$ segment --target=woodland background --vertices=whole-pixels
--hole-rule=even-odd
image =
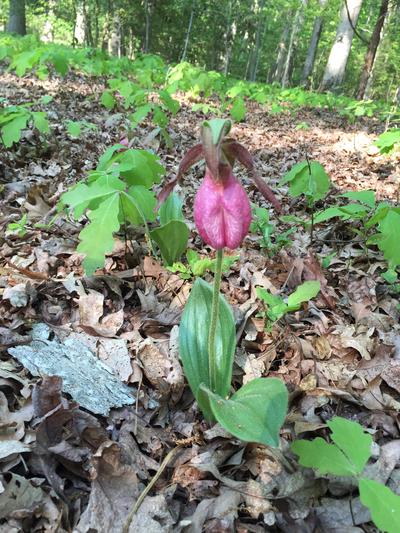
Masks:
[[[377,98],[392,100],[398,96],[400,53],[400,3],[396,0],[280,0],[273,1],[257,0],[140,0],[73,0],[50,1],[1,0],[0,5],[0,26],[22,34],[26,31],[36,34],[45,41],[50,41],[101,48],[114,55],[133,57],[139,52],[158,54],[171,64],[185,61],[238,78],[279,84],[283,87],[301,85],[314,89],[334,89],[359,98]],[[336,42],[335,55],[328,61]]]
[[[377,526],[392,533],[400,532],[400,204],[400,0],[37,0],[0,0],[0,68],[0,533],[138,533],[377,533]],[[202,161],[186,172],[168,209],[155,211],[156,196],[166,181],[176,177],[185,154],[198,143],[201,123],[217,117],[232,120],[231,135],[249,150],[261,179],[272,189],[283,211],[260,194],[243,164],[233,167],[252,204],[253,221],[241,247],[227,256],[220,290],[234,310],[236,337],[232,391],[258,378],[279,377],[291,397],[278,449],[234,438],[218,424],[206,424],[183,373],[178,337],[183,309],[198,277],[212,284],[215,252],[202,241],[193,221],[193,201],[205,172]],[[355,477],[338,470],[324,450],[335,440],[329,425],[336,416],[354,424],[343,440],[369,480],[379,486],[366,506]],[[166,226],[167,214],[186,231],[163,248],[156,232]],[[141,218],[134,209],[123,211],[119,195],[129,196],[132,184],[142,186]],[[321,290],[290,309],[287,304],[299,286],[317,281]],[[308,465],[292,446],[304,439],[321,447]],[[111,177],[122,181],[123,190],[108,182],[98,197],[98,181]],[[104,209],[110,194],[116,209]],[[367,454],[358,453],[365,441]]]

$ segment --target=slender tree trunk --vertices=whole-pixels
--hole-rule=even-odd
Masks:
[[[224,38],[225,44],[225,54],[223,58],[223,72],[225,76],[228,74],[230,60],[231,56],[234,37],[235,37],[236,29],[235,23],[232,23],[232,0],[229,0],[228,6],[227,21]]]
[[[145,0],[145,17],[146,21],[145,26],[145,38],[143,50],[145,53],[149,53],[150,48],[150,44],[151,22],[151,0]]]
[[[297,44],[298,35],[304,22],[304,10],[307,6],[308,0],[302,0],[301,5],[297,10],[293,21],[292,30],[290,36],[288,48],[286,57],[284,67],[281,83],[282,87],[286,87],[289,85],[294,52]]]
[[[369,79],[371,75],[377,51],[380,42],[383,25],[388,12],[389,0],[382,0],[379,15],[375,25],[374,29],[365,58],[358,89],[357,98],[360,100],[364,98]]]
[[[25,4],[25,0],[9,0],[9,17],[8,21],[7,30],[10,33],[15,33],[21,35],[26,35],[26,25]]]
[[[54,42],[54,31],[53,24],[55,15],[54,14],[55,0],[48,0],[48,7],[46,11],[46,20],[43,29],[42,40],[45,42]]]
[[[121,23],[119,14],[117,9],[113,14],[112,23],[112,27],[110,36],[108,44],[108,49],[109,53],[120,58],[121,54]]]
[[[191,11],[187,30],[182,54],[181,59],[182,62],[186,60],[187,51],[191,33],[193,22],[195,10],[195,0],[192,0]]]
[[[308,88],[310,79],[314,68],[315,59],[318,46],[322,30],[323,22],[323,18],[322,13],[316,17],[314,22],[312,34],[301,78],[301,84]],[[326,5],[328,0],[319,0],[321,11]]]
[[[347,62],[350,52],[353,37],[363,0],[345,0],[340,16],[340,21],[337,30],[334,44],[331,49],[321,85],[321,90],[337,89],[341,86],[344,78]]]
[[[290,14],[289,14],[286,25],[284,27],[278,47],[277,57],[274,69],[271,72],[271,76],[269,76],[268,82],[276,81],[281,80],[283,75],[285,64],[285,60],[287,53],[287,43],[289,38],[290,32],[290,28],[289,24]]]
[[[85,42],[85,21],[84,4],[84,0],[77,0],[75,3],[75,8],[76,14],[74,30],[74,42],[82,46]]]
[[[260,48],[261,34],[263,26],[263,14],[264,0],[261,0],[257,7],[257,23],[255,41],[254,45],[250,53],[249,66],[249,81],[255,81],[256,77],[256,71],[258,63],[259,50]]]

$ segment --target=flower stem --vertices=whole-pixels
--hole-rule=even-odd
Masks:
[[[223,249],[217,250],[216,265],[214,280],[213,295],[210,326],[209,330],[208,343],[209,367],[210,387],[213,393],[217,392],[216,388],[217,384],[217,373],[216,350],[215,341],[219,310],[219,299],[222,269]]]

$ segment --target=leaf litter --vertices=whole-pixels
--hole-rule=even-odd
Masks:
[[[318,475],[297,466],[288,446],[295,437],[325,435],[326,422],[336,414],[359,422],[374,435],[374,457],[368,468],[371,476],[398,491],[400,472],[398,411],[400,388],[400,343],[398,297],[377,275],[383,264],[373,253],[366,261],[358,243],[336,221],[316,228],[312,246],[308,232],[299,227],[293,235],[293,244],[269,258],[252,235],[245,241],[238,260],[223,279],[222,289],[234,308],[238,337],[233,381],[235,386],[260,376],[278,376],[286,382],[292,397],[289,412],[282,434],[282,453],[236,440],[217,425],[210,428],[203,422],[183,377],[177,349],[177,328],[192,282],[164,269],[160,262],[149,257],[144,235],[138,235],[136,248],[129,258],[122,240],[107,257],[103,274],[83,279],[82,256],[75,251],[80,224],[60,216],[50,229],[35,227],[35,221],[48,222],[62,193],[95,166],[101,152],[120,139],[124,114],[109,115],[92,99],[89,105],[77,106],[76,95],[92,92],[85,79],[66,81],[61,90],[56,78],[43,82],[2,73],[6,96],[17,104],[28,87],[31,99],[51,90],[55,95],[51,121],[58,129],[45,150],[36,139],[27,138],[1,157],[4,168],[1,211],[3,230],[25,210],[29,221],[25,236],[9,235],[1,241],[0,288],[1,293],[0,430],[0,520],[7,531],[122,531],[130,511],[168,453],[178,447],[177,453],[164,469],[130,523],[130,531],[331,531],[360,531],[371,518],[347,480]],[[381,199],[396,197],[396,183],[382,171],[386,160],[370,147],[380,125],[367,117],[347,125],[332,111],[298,110],[296,117],[286,114],[269,116],[260,106],[250,103],[246,122],[234,125],[234,134],[256,157],[258,166],[284,206],[285,215],[306,209],[301,199],[290,200],[277,182],[286,171],[307,156],[323,163],[338,191],[374,189]],[[138,126],[132,145],[156,150],[171,177],[175,175],[183,152],[196,141],[197,117],[181,94],[182,109],[170,124],[173,149],[162,145],[148,122]],[[322,290],[316,299],[265,331],[255,287],[267,288],[273,294],[288,294],[304,281],[319,280]],[[71,139],[60,125],[65,118],[106,125],[78,141]],[[191,206],[200,170],[194,169],[181,184],[186,206]],[[189,246],[205,256],[208,252],[194,232]],[[249,182],[245,180],[252,202],[268,207]],[[329,268],[323,268],[320,259],[334,253]],[[299,132],[294,126],[302,120],[311,127]],[[288,228],[270,214],[279,231]]]

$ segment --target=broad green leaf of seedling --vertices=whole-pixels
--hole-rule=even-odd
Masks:
[[[364,432],[362,427],[358,424],[340,417],[335,417],[326,424],[332,431],[331,437],[334,444],[329,444],[323,439],[319,437],[311,441],[303,440],[295,441],[292,446],[292,451],[299,456],[299,462],[304,466],[317,469],[322,474],[331,474],[343,476],[358,476],[363,470],[371,455],[372,436]]]
[[[360,499],[362,504],[369,508],[373,520],[376,526],[382,531],[389,533],[398,533],[400,526],[400,497],[387,487],[382,484],[370,479],[361,479],[359,483]]]
[[[298,163],[283,177],[279,183],[280,186],[289,183],[289,191],[292,197],[296,197],[303,194],[313,203],[325,197],[330,187],[330,180],[322,165],[318,162],[313,161],[311,162],[305,161]]]

